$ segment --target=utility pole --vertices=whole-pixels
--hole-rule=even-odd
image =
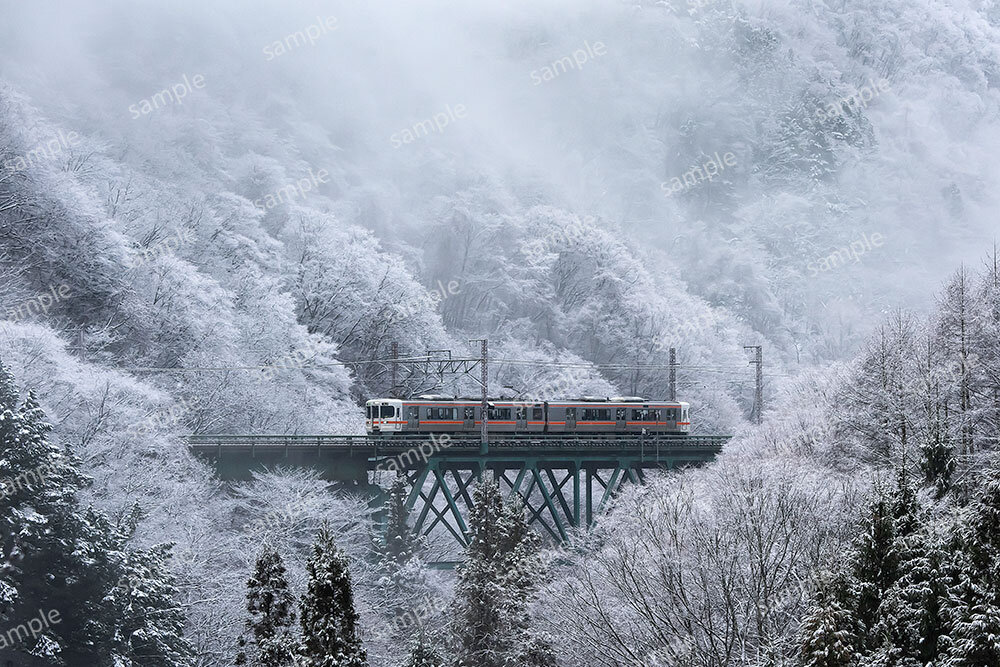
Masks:
[[[481,414],[481,439],[480,454],[484,455],[488,453],[488,411],[489,407],[488,400],[488,339],[474,339],[469,342],[481,342],[481,385],[482,391]]]
[[[672,347],[669,350],[669,394],[668,399],[672,402],[676,401],[676,348]]]
[[[398,397],[397,388],[398,356],[398,342],[393,341],[391,345],[391,355],[392,359],[391,374],[391,380],[392,382],[390,390],[390,397],[394,398]]]
[[[755,358],[748,363],[756,366],[756,374],[755,393],[753,405],[752,419],[757,424],[762,424],[763,406],[763,383],[762,360],[762,346],[759,345],[755,346],[744,346],[745,350],[755,350]]]

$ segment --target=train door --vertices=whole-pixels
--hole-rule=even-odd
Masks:
[[[476,408],[473,406],[468,406],[463,408],[464,413],[463,416],[463,430],[468,431],[473,431],[475,427],[475,414]]]
[[[523,405],[515,407],[515,430],[519,432],[527,430],[527,423],[528,407]]]
[[[615,409],[616,429],[617,432],[623,432],[627,431],[627,408],[619,408],[621,407]]]
[[[412,405],[407,407],[407,430],[418,430],[419,426],[419,406]]]
[[[577,408],[573,407],[566,407],[566,414],[565,425],[567,431],[575,431],[577,414]]]

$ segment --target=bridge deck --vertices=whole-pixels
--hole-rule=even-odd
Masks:
[[[522,498],[530,524],[539,523],[554,540],[566,540],[571,527],[590,526],[624,483],[642,483],[649,469],[669,469],[708,462],[720,452],[729,435],[601,434],[490,434],[488,451],[482,448],[478,435],[452,434],[428,434],[375,436],[358,435],[189,435],[190,451],[213,462],[221,480],[248,480],[256,471],[279,466],[319,468],[325,479],[369,490],[381,503],[385,495],[378,482],[380,472],[405,475],[410,488],[406,506],[416,514],[413,530],[427,536],[439,526],[448,531],[459,544],[467,544],[471,485],[490,469],[508,496]]]
[[[429,444],[436,444],[439,450],[479,451],[480,439],[478,435],[434,434],[427,433],[416,435],[368,436],[364,435],[287,435],[279,434],[257,435],[192,435],[188,437],[190,449],[195,453],[216,454],[223,450],[250,450],[264,452],[284,451],[290,449],[315,449],[356,454],[382,455],[401,452]],[[700,449],[717,452],[731,436],[725,435],[597,434],[514,434],[497,433],[489,435],[489,450],[526,451],[539,454],[586,450],[605,450],[611,452],[637,451],[641,449]]]

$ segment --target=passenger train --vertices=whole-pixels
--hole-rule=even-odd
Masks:
[[[585,397],[573,400],[533,401],[502,399],[488,400],[487,428],[489,432],[565,434],[574,433],[653,433],[686,434],[690,433],[689,404],[684,402],[664,402],[635,397]],[[366,429],[369,434],[381,435],[427,433],[479,433],[481,429],[481,399],[423,395],[413,399],[378,398],[366,401]]]

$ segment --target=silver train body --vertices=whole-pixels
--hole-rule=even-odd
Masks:
[[[534,401],[499,399],[489,399],[487,426],[489,432],[508,433],[549,433],[558,434],[581,433],[653,433],[686,434],[690,432],[689,404],[684,402],[665,402],[633,397],[599,398],[586,397],[572,400]],[[479,433],[481,429],[481,401],[474,398],[456,398],[433,395],[425,395],[414,399],[377,398],[366,401],[366,429],[369,434],[380,435],[427,433]]]

